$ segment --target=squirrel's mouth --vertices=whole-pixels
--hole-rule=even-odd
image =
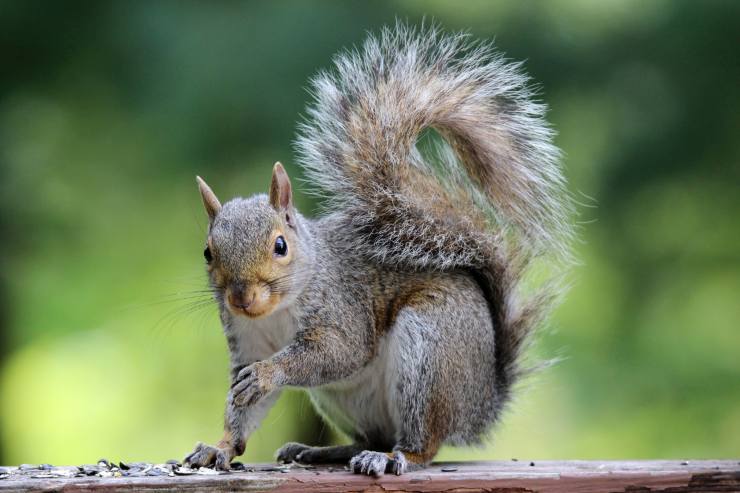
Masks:
[[[280,302],[279,295],[270,292],[268,288],[264,290],[253,290],[246,296],[241,293],[229,293],[227,297],[227,305],[229,309],[234,315],[243,316],[254,319],[266,316],[273,312]]]
[[[245,316],[249,318],[255,319],[263,317],[269,315],[273,311],[271,306],[270,308],[259,310],[253,310],[241,308],[242,309],[235,308],[231,310],[237,313],[237,314]]]

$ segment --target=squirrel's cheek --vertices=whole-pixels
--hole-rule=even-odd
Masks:
[[[258,290],[257,290],[255,298],[255,304],[258,308],[264,306],[266,309],[270,305],[271,301],[271,293],[269,288],[263,288]]]

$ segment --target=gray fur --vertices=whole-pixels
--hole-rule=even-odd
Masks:
[[[567,259],[570,207],[550,130],[543,118],[545,107],[533,101],[517,65],[504,62],[489,45],[469,43],[464,35],[444,36],[434,29],[418,32],[400,25],[369,39],[361,50],[338,56],[335,73],[321,73],[313,82],[315,101],[298,139],[298,150],[310,178],[328,198],[332,212],[312,221],[298,214],[290,200],[278,202],[264,196],[228,201],[211,220],[209,239],[214,258],[209,270],[232,358],[232,387],[226,409],[225,438],[213,453],[201,445],[187,460],[194,465],[204,465],[240,454],[250,433],[283,386],[305,387],[322,416],[356,442],[353,446],[320,448],[289,443],[278,452],[278,459],[326,462],[352,455],[351,469],[366,474],[398,473],[430,462],[442,444],[477,444],[499,417],[515,382],[523,372],[520,353],[558,290],[550,286],[528,298],[521,297],[519,285],[533,258],[546,254]],[[227,292],[250,283],[264,283],[279,299],[272,312],[261,318],[247,318],[228,306]],[[441,176],[414,147],[421,130],[435,127],[451,146],[441,153]],[[284,231],[292,258],[277,267],[269,249],[275,231]],[[281,166],[276,165],[271,194],[283,197],[291,186]],[[263,279],[267,272],[279,272],[278,279]]]

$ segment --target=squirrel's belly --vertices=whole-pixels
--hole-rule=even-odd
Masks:
[[[357,440],[365,440],[373,442],[382,441],[394,442],[398,426],[398,415],[393,408],[393,403],[398,401],[393,396],[396,387],[390,354],[387,347],[387,341],[382,341],[376,358],[358,373],[349,379],[315,388],[308,389],[312,402],[320,414],[327,420],[348,436]]]

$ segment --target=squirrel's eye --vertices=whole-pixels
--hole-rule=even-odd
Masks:
[[[278,236],[275,241],[274,250],[275,254],[279,256],[285,256],[287,252],[287,243],[283,236]]]
[[[207,263],[211,263],[212,259],[213,259],[211,251],[209,247],[206,247],[203,253],[205,259]]]

